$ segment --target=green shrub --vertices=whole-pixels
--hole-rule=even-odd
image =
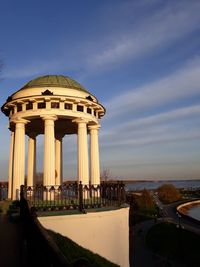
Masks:
[[[156,253],[171,259],[179,260],[182,263],[186,263],[186,266],[199,266],[200,258],[199,249],[200,237],[197,235],[189,231],[183,229],[177,228],[175,224],[169,223],[159,223],[161,224],[154,225],[149,231],[146,236],[146,242],[149,248]]]
[[[158,217],[158,211],[151,195],[149,191],[150,190],[145,189],[140,192],[136,194],[133,194],[129,196],[130,211],[129,218],[129,226],[134,225],[142,221],[148,220],[150,219],[154,219],[156,214]]]
[[[162,202],[166,204],[171,203],[177,201],[181,199],[181,196],[179,192],[175,187],[174,185],[170,184],[166,184],[162,185],[162,186],[158,188],[158,194],[159,198]]]

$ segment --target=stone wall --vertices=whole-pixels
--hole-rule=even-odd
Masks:
[[[83,214],[71,215],[40,217],[38,218],[41,224],[47,229],[49,229],[61,234],[71,239],[80,245],[104,257],[112,262],[117,264],[123,267],[129,267],[129,207],[121,208],[121,209]]]

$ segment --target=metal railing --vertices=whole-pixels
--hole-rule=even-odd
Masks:
[[[21,186],[21,194],[28,200],[30,207],[33,207],[40,211],[57,210],[76,210],[84,211],[85,209],[106,207],[111,206],[121,206],[121,204],[125,203],[125,186],[122,182],[108,183],[103,182],[99,185],[83,185],[80,181],[80,183],[75,182],[73,183],[65,183],[61,186],[52,185],[48,186],[38,185],[29,187],[25,186]]]
[[[31,210],[26,199],[24,197],[23,192],[21,189],[20,200],[20,221],[22,230],[23,242],[24,244],[22,258],[23,256],[23,266],[31,266],[29,267],[39,266],[50,267],[48,266],[57,267],[67,267],[71,266],[66,262],[66,260],[62,254],[59,250],[57,246],[48,239],[48,236],[44,228],[40,224],[37,219],[35,215],[31,213]]]
[[[0,182],[0,201],[3,200],[7,199],[8,197],[8,182]]]

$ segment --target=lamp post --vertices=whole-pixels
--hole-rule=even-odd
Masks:
[[[157,222],[157,213],[155,213],[154,216],[154,224],[158,223]]]
[[[181,228],[181,217],[182,217],[180,213],[178,212],[176,212],[176,213],[178,217],[178,223],[177,227],[180,228]]]

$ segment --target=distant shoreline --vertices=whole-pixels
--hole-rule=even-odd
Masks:
[[[200,177],[199,179],[171,179],[173,180],[168,179],[164,180],[166,179],[161,179],[157,180],[151,179],[147,180],[149,179],[141,180],[132,179],[130,180],[131,179],[126,180],[125,178],[125,180],[121,179],[109,179],[105,181],[106,180],[101,180],[102,183],[102,181],[105,182],[115,182],[120,181],[121,183],[121,181],[126,184],[135,183],[154,183],[167,182],[165,183],[178,182],[190,181],[193,182],[191,181],[197,182],[195,181],[200,181]],[[77,181],[78,180],[64,179],[63,182],[72,182],[72,183]],[[6,184],[9,182],[4,180],[1,181],[0,179],[0,184]]]
[[[120,180],[123,181],[125,184],[130,183],[141,183],[145,182],[143,183],[147,182],[154,183],[164,182],[168,183],[173,182],[181,182],[188,181],[192,181],[197,182],[195,181],[200,181],[200,179],[177,179],[169,180],[162,179],[158,180]],[[109,182],[111,182],[110,179]],[[112,180],[115,181],[117,180]]]

